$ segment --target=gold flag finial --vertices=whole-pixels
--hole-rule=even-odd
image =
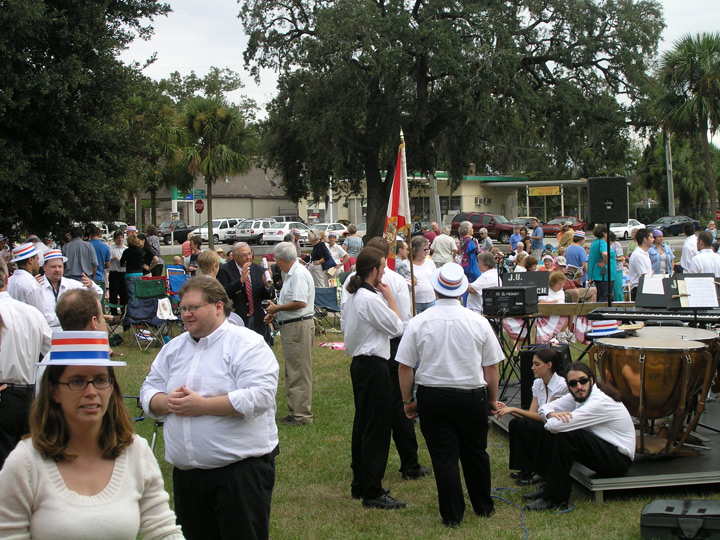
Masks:
[[[402,129],[402,127],[400,131],[401,143],[402,143],[406,142],[404,140],[404,134]]]

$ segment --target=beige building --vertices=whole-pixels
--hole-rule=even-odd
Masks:
[[[443,223],[448,224],[458,212],[487,212],[500,214],[510,219],[521,216],[536,215],[543,221],[548,221],[556,215],[585,214],[585,180],[530,181],[523,177],[497,176],[465,176],[459,186],[451,192],[447,173],[437,172],[438,193]],[[430,189],[426,178],[415,177],[410,180],[410,204],[413,221],[431,221]],[[367,199],[363,196],[351,196],[332,200],[332,220],[345,219],[355,223],[365,222]],[[298,205],[299,215],[308,222],[321,222],[329,220],[330,210],[326,201],[315,203],[303,199]]]
[[[234,176],[216,181],[213,187],[213,218],[236,217],[234,218],[265,217],[280,215],[297,215],[298,207],[286,197],[279,178],[270,170],[266,172],[257,168],[252,168],[248,174]],[[159,190],[157,196],[157,223],[170,218],[173,212],[178,212],[179,218],[187,221],[190,226],[199,226],[207,221],[207,188],[204,177],[200,176],[195,181],[194,190],[197,197],[188,199],[189,194],[176,193],[176,190]],[[203,199],[204,211],[199,214],[195,211],[194,206],[197,199]],[[150,222],[150,209],[144,208],[144,223]],[[149,193],[142,198],[149,199]]]

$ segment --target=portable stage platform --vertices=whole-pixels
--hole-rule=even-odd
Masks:
[[[695,450],[699,449],[699,456],[654,456],[637,454],[634,462],[625,476],[614,478],[596,478],[593,471],[575,462],[571,475],[576,481],[593,493],[596,502],[602,502],[606,491],[655,488],[720,483],[720,433],[715,430],[720,430],[720,401],[711,401],[706,403],[706,407],[700,419],[700,423],[693,434],[703,441],[703,449],[697,446],[684,445],[684,449]],[[510,386],[505,402],[512,406],[520,406],[519,383]],[[493,417],[493,422],[507,433],[508,424],[512,417],[505,416],[499,419]]]

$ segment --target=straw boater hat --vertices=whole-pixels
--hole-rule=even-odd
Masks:
[[[585,231],[580,230],[576,230],[573,234],[574,237],[586,238],[586,234]]]
[[[13,259],[9,262],[13,263],[30,258],[31,257],[39,254],[33,243],[27,242],[17,247],[12,250]]]
[[[447,263],[440,268],[434,271],[431,277],[431,283],[434,289],[440,294],[450,297],[458,297],[464,294],[468,287],[468,280],[464,273],[463,267],[456,263]]]
[[[335,231],[332,231],[328,232],[328,237],[337,237],[337,233]]]
[[[60,249],[53,249],[55,250],[50,250],[45,253],[44,258],[44,262],[47,262],[51,260],[57,259],[61,259],[63,263],[68,260],[62,253]]]
[[[126,231],[126,233],[133,232],[137,233],[137,229],[135,226],[129,225],[131,226],[127,226]]]
[[[98,366],[106,366],[110,367],[127,366],[126,362],[110,360],[110,351],[107,333],[102,331],[53,331],[50,353],[37,365],[47,367],[55,365]]]

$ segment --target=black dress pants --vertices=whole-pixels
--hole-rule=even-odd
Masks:
[[[109,274],[109,302],[112,303],[122,305],[127,305],[128,298],[124,272],[111,271]],[[113,315],[118,315],[117,310],[111,310]]]
[[[7,388],[0,393],[0,468],[1,470],[7,457],[24,435],[29,432],[29,412],[34,396],[34,388]]]
[[[227,540],[240,538],[251,540],[267,540],[269,535],[269,522],[272,494],[275,478],[275,452],[261,457],[248,458],[220,468],[182,470],[177,468],[173,468],[173,478],[176,516],[185,538],[189,540],[201,540],[210,539]]]
[[[476,514],[486,516],[493,512],[494,505],[491,495],[491,474],[489,457],[486,450],[487,446],[488,420],[487,398],[485,388],[470,390],[418,386],[417,399],[421,430],[426,441],[433,465],[437,487],[440,512],[444,525],[456,525],[462,522],[465,509],[465,504],[460,475],[459,461],[462,465],[466,486],[473,509]]]
[[[572,431],[555,434],[552,438],[553,443],[546,483],[543,498],[555,502],[568,502],[571,491],[571,482],[570,473],[574,460],[595,471],[598,475],[612,477],[624,475],[632,463],[631,458],[620,452],[615,446],[587,431],[581,429]]]
[[[392,438],[395,444],[400,460],[400,467],[399,472],[405,473],[417,470],[420,466],[418,460],[418,447],[414,421],[408,419],[405,413],[402,395],[400,388],[398,374],[398,363],[395,358],[400,338],[394,338],[390,340],[391,354],[388,364],[392,387]]]
[[[392,426],[392,387],[387,360],[372,356],[355,356],[352,361],[350,370],[354,396],[355,413],[352,432],[351,453],[351,466],[353,473],[351,492],[354,497],[361,497],[365,500],[374,499],[384,494],[382,483],[387,464]]]
[[[546,471],[552,445],[547,443],[549,434],[544,428],[544,423],[528,418],[513,418],[509,423],[509,445],[510,449],[509,468],[513,470],[530,471],[543,475]]]

